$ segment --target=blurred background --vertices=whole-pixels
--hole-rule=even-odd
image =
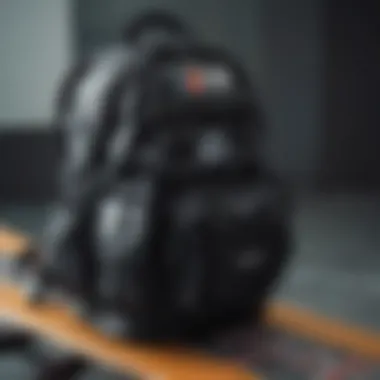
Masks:
[[[173,10],[191,24],[204,40],[223,45],[237,56],[249,71],[266,115],[268,125],[262,147],[265,157],[278,172],[292,184],[297,195],[294,222],[296,241],[294,258],[275,297],[284,299],[322,313],[374,328],[380,328],[380,152],[379,148],[380,124],[379,90],[380,86],[380,14],[376,10],[377,1],[299,0],[0,0],[0,221],[38,235],[41,231],[44,217],[53,198],[57,163],[54,147],[53,102],[62,73],[74,59],[118,40],[122,25],[139,12],[153,6]]]

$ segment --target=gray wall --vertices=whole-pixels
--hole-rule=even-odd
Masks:
[[[325,37],[324,33],[325,21],[325,2],[320,0],[261,0],[261,48],[259,52],[262,56],[263,67],[261,71],[263,87],[264,102],[269,124],[268,142],[266,152],[269,159],[283,174],[297,184],[305,187],[314,186],[318,181],[318,170],[322,140],[323,118],[324,106],[323,101],[325,66]]]
[[[330,1],[326,38],[327,46],[326,103],[326,120],[324,132],[324,141],[321,168],[321,172],[326,182],[333,184],[344,184],[357,187],[379,189],[380,185],[380,108],[379,101],[380,79],[380,14],[377,1],[373,0],[360,1],[350,0],[346,1],[344,7],[339,0]]]
[[[72,42],[72,13],[71,0],[0,0],[0,177],[0,202],[12,200],[16,202],[45,200],[53,196],[57,165],[54,133],[52,127],[53,103],[62,73],[67,67],[72,58],[73,49]]]
[[[72,25],[71,0],[0,0],[0,128],[20,126],[35,128],[39,126],[46,126],[50,124],[53,109],[52,105],[61,74],[71,60],[73,46],[71,38]]]

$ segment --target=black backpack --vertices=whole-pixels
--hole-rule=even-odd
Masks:
[[[289,199],[282,183],[259,162],[255,147],[260,122],[258,107],[252,96],[249,78],[237,62],[225,51],[199,42],[189,34],[173,16],[156,12],[137,19],[125,33],[129,43],[117,46],[77,65],[65,81],[59,101],[59,123],[63,138],[62,150],[63,160],[58,208],[42,243],[45,254],[39,268],[42,289],[60,288],[86,305],[86,315],[108,332],[129,337],[159,339],[200,337],[257,319],[270,289],[280,273],[290,249],[289,216]],[[137,42],[142,32],[158,26],[169,33],[163,37]]]

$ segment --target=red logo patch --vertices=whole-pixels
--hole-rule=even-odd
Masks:
[[[206,88],[206,84],[204,76],[202,70],[199,69],[195,67],[191,67],[186,70],[185,75],[185,85],[188,92],[192,94],[200,94],[204,93]]]

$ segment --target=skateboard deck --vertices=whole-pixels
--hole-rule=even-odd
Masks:
[[[265,324],[262,332],[248,331],[221,340],[216,348],[195,352],[179,347],[157,347],[123,343],[108,339],[74,316],[63,305],[48,305],[41,307],[32,307],[27,304],[19,288],[3,281],[0,288],[0,317],[45,338],[91,359],[129,375],[137,374],[143,380],[184,380],[196,378],[200,380],[214,380],[277,379],[292,378],[307,379],[317,376],[321,378],[352,379],[353,373],[362,380],[380,379],[380,334],[354,326],[346,325],[340,321],[334,321],[288,304],[275,302],[267,305]],[[15,257],[30,244],[31,239],[12,230],[0,229],[0,256]]]

